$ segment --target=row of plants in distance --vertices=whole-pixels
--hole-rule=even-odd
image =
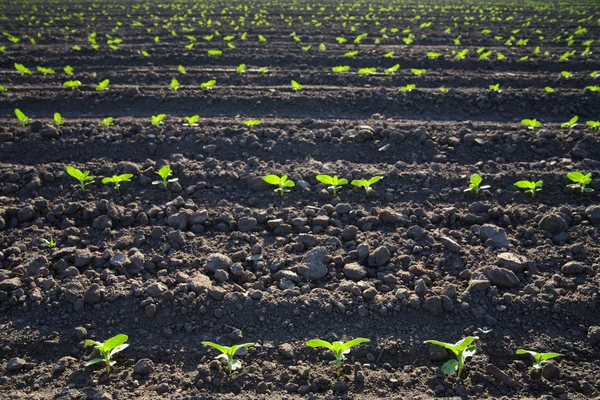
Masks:
[[[480,337],[474,336],[468,336],[455,343],[448,343],[435,340],[427,340],[423,343],[441,346],[451,351],[457,359],[449,359],[441,368],[444,373],[450,375],[456,373],[460,379],[467,359],[477,353],[477,347],[473,343]],[[104,362],[107,374],[116,363],[112,358],[112,356],[128,347],[128,335],[119,334],[103,342],[86,339],[85,346],[94,346],[102,356],[86,362],[85,367]],[[351,348],[360,344],[371,342],[366,338],[357,338],[346,342],[338,341],[330,342],[319,339],[308,340],[305,344],[310,348],[325,348],[333,353],[334,359],[329,363],[336,366],[336,374],[337,378],[341,377],[343,361]],[[219,359],[224,359],[226,363],[227,373],[232,375],[233,371],[243,368],[240,360],[235,358],[236,354],[240,349],[252,347],[256,343],[246,343],[229,347],[207,341],[201,343],[217,350],[221,353],[214,358]],[[563,356],[563,354],[551,352],[541,353],[524,349],[517,349],[515,353],[519,355],[528,354],[532,356],[533,370],[539,370],[547,360]],[[484,328],[479,330],[487,334],[492,330]]]

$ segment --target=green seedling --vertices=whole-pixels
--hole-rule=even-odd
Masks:
[[[489,85],[489,89],[495,92],[501,92],[500,88],[500,84],[498,82],[497,84]]]
[[[477,194],[478,196],[479,191],[483,189],[489,189],[490,187],[489,185],[481,186],[480,185],[482,181],[482,180],[481,176],[477,174],[473,174],[470,178],[470,183],[469,188],[465,189],[464,192],[474,192],[476,196]]]
[[[120,184],[123,182],[130,182],[133,175],[131,174],[122,174],[120,175],[114,175],[111,177],[106,177],[102,179],[102,183],[105,184],[113,184],[116,191],[120,193]]]
[[[578,116],[575,116],[568,121],[560,125],[561,128],[569,129],[570,132],[577,124],[578,118]]]
[[[217,56],[222,55],[222,50],[214,49],[210,50],[209,49],[207,53],[212,56]]]
[[[358,55],[359,52],[356,50],[354,51],[350,51],[345,53],[344,56],[347,57],[353,57],[357,55]]]
[[[295,183],[293,181],[289,180],[287,174],[280,177],[276,175],[267,175],[263,177],[264,181],[272,185],[278,186],[278,188],[274,190],[276,193],[280,193],[281,197],[284,198],[285,194],[289,192],[289,188],[295,187]]]
[[[63,86],[69,89],[74,90],[79,88],[81,84],[81,82],[77,80],[72,80],[64,82]]]
[[[568,71],[561,71],[561,75],[564,77],[568,79],[569,78],[573,77],[573,73],[572,73]]]
[[[19,121],[21,126],[24,127],[27,125],[32,123],[33,122],[32,119],[25,115],[21,110],[17,109],[15,109],[14,112]]]
[[[303,85],[299,84],[297,81],[293,80],[291,82],[292,90],[297,91],[301,90],[303,89]]]
[[[395,64],[395,65],[391,67],[384,70],[384,73],[389,76],[394,75],[395,75],[398,70],[399,70],[400,66],[400,64]]]
[[[201,83],[200,86],[203,89],[210,90],[216,83],[216,81],[217,80],[213,79],[206,82]]]
[[[319,182],[329,185],[328,189],[332,190],[333,194],[333,197],[337,197],[337,192],[339,188],[343,185],[344,185],[348,184],[348,180],[344,178],[339,179],[337,175],[336,175],[332,177],[328,175],[317,175],[316,178]]]
[[[399,88],[399,91],[402,92],[410,92],[415,89],[416,89],[416,84],[408,84],[404,86]]]
[[[258,70],[259,73],[264,74],[268,73],[268,71],[269,71],[267,67],[260,67]]]
[[[411,69],[411,72],[416,76],[420,76],[425,74],[426,72],[426,70],[424,69]]]
[[[600,86],[586,86],[585,89],[590,91],[593,92],[600,92]]]
[[[232,374],[233,371],[241,368],[241,361],[234,358],[235,354],[241,349],[251,347],[255,345],[254,343],[245,343],[240,345],[236,345],[229,347],[224,346],[208,341],[204,341],[202,344],[216,349],[222,353],[215,357],[217,359],[225,359],[227,363],[227,368],[228,374]]]
[[[582,194],[585,193],[593,192],[593,188],[585,187],[592,183],[591,173],[585,174],[578,172],[571,172],[566,175],[574,183],[568,186],[576,190],[579,190]]]
[[[163,124],[163,121],[166,116],[166,114],[158,114],[160,115],[152,116],[151,119],[151,124],[155,126],[157,126]]]
[[[248,126],[251,131],[255,126],[260,125],[260,120],[256,119],[252,120],[250,120],[244,121],[244,125]]]
[[[101,121],[101,125],[107,128],[113,125],[114,125],[114,118],[112,117],[106,117]]]
[[[538,353],[533,351],[522,349],[517,349],[515,353],[521,355],[526,354],[530,354],[533,358],[533,369],[539,370],[543,368],[543,363],[550,359],[563,356],[563,354],[557,353]]]
[[[367,180],[366,179],[354,180],[351,181],[351,185],[360,187],[364,187],[367,196],[369,196],[372,194],[373,190],[370,186],[380,181],[383,177],[381,176],[375,176]]]
[[[548,86],[543,89],[548,93],[553,93],[554,91],[554,89]]]
[[[337,67],[332,67],[332,71],[335,73],[342,74],[350,70],[350,66],[335,66]]]
[[[241,64],[236,68],[236,72],[240,74],[242,74],[246,72],[246,64]]]
[[[532,198],[534,198],[536,192],[541,191],[543,185],[543,181],[536,181],[538,182],[531,181],[521,180],[523,181],[519,181],[514,184],[515,186],[521,189],[525,189],[525,193],[531,193]]]
[[[181,65],[178,66],[178,70],[181,74],[185,74],[187,73],[185,67]]]
[[[539,122],[535,119],[524,119],[520,122],[524,125],[528,127],[528,129],[533,130],[541,127],[541,123]]]
[[[591,128],[595,130],[599,130],[600,128],[600,121],[587,121],[586,124],[587,125],[591,127]]]
[[[345,343],[340,341],[335,341],[331,343],[324,340],[316,339],[311,340],[305,343],[306,345],[313,348],[324,347],[328,349],[334,353],[335,359],[329,363],[337,365],[337,377],[339,378],[341,375],[341,370],[342,362],[345,358],[345,355],[349,353],[350,348],[362,343],[367,343],[371,340],[364,338],[357,338],[352,340]]]
[[[145,50],[141,50],[140,53],[142,55],[145,57],[149,57],[151,55]]]
[[[51,69],[52,68],[37,67],[37,71],[44,75],[44,76],[51,75],[55,74],[55,70]]]
[[[15,69],[20,72],[22,76],[27,75],[31,75],[32,73],[31,71],[22,64],[18,63],[15,63],[14,65]]]
[[[179,89],[180,85],[177,79],[173,78],[170,83],[170,89],[173,91],[177,91]]]
[[[440,57],[441,55],[440,53],[434,52],[428,52],[427,55],[428,58],[432,59],[436,59]]]
[[[449,89],[445,87],[440,87],[439,90],[443,93],[445,93],[449,91]]]
[[[394,51],[392,51],[385,53],[383,56],[386,58],[391,58],[393,57],[395,53]]]
[[[359,75],[370,75],[375,73],[376,72],[376,68],[370,68],[366,67],[368,68],[360,68],[358,71]]]
[[[186,121],[185,125],[189,125],[187,126],[192,127],[199,125],[196,123],[198,122],[200,118],[198,115],[193,115],[195,116],[188,117],[184,117]]]
[[[90,176],[90,170],[82,171],[74,167],[70,166],[66,166],[65,169],[68,174],[80,182],[72,186],[79,187],[84,193],[87,186],[93,183],[94,181],[92,176]]]
[[[64,73],[68,76],[73,75],[73,68],[70,66],[68,65],[63,68]]]
[[[172,170],[170,166],[168,165],[164,165],[166,166],[161,167],[158,172],[154,172],[161,177],[161,180],[153,181],[152,184],[155,185],[161,185],[165,191],[166,190],[169,183],[172,183],[178,181],[178,178],[173,178],[169,179],[169,178],[172,174]]]
[[[0,92],[7,92],[8,90],[7,88],[1,85],[0,86]]]
[[[57,126],[61,126],[64,125],[66,121],[65,120],[61,115],[60,113],[54,113],[53,119],[53,123]]]
[[[130,344],[126,344],[128,336],[123,334],[119,334],[104,342],[100,342],[86,339],[85,346],[94,346],[100,353],[103,357],[93,359],[85,363],[84,366],[87,367],[102,362],[106,364],[107,373],[110,373],[111,367],[117,363],[111,360],[113,355],[127,348]]]
[[[457,359],[452,359],[448,361],[442,366],[442,370],[444,373],[449,375],[457,371],[458,371],[457,375],[460,379],[466,359],[476,354],[477,349],[475,345],[470,344],[479,338],[475,336],[468,336],[459,341],[454,344],[433,340],[426,340],[425,343],[438,345],[450,350],[454,353]]]
[[[102,80],[104,81],[99,82],[95,89],[97,91],[104,91],[108,90],[109,83],[110,83],[109,79]]]
[[[44,238],[42,238],[40,239],[41,243],[41,246],[44,247],[51,249],[56,247],[56,243],[52,237],[49,240]]]

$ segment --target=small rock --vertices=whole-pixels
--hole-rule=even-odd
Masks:
[[[205,265],[205,270],[210,272],[214,272],[219,269],[224,270],[228,272],[233,261],[227,256],[223,254],[217,253],[213,253],[208,256],[207,261]]]
[[[11,372],[15,372],[20,370],[26,367],[28,363],[23,359],[18,357],[13,357],[15,358],[12,358],[8,361],[6,369]]]
[[[278,350],[282,357],[286,359],[293,359],[294,357],[294,353],[293,346],[289,343],[282,343],[278,348]]]
[[[367,271],[365,267],[357,263],[349,263],[344,266],[344,270],[343,271],[345,276],[350,279],[357,281],[361,280],[367,273]]]
[[[21,282],[20,278],[16,277],[8,279],[6,279],[1,282],[0,283],[0,290],[8,292],[10,292],[17,289],[21,286]]]
[[[197,294],[201,294],[206,292],[212,287],[212,283],[209,277],[201,273],[197,273],[188,280],[187,282],[189,290],[190,290]]]
[[[506,268],[514,272],[520,273],[526,268],[527,262],[525,258],[521,256],[508,252],[504,252],[499,254],[496,263],[498,266]]]
[[[124,267],[130,264],[131,263],[127,256],[122,253],[118,251],[111,258],[109,262],[113,267]]]
[[[592,223],[593,224],[600,224],[600,206],[596,205],[593,205],[586,208],[585,213]]]
[[[407,231],[407,233],[408,237],[412,239],[417,241],[423,238],[426,232],[423,229],[423,228],[417,225],[415,225],[410,227]]]
[[[539,224],[539,228],[543,230],[548,231],[555,234],[568,230],[568,226],[566,222],[560,215],[556,214],[548,214],[543,217]]]
[[[454,240],[449,237],[445,236],[441,236],[440,241],[445,248],[449,251],[455,253],[460,253],[461,246]]]
[[[243,217],[239,219],[238,223],[238,227],[239,231],[244,232],[250,232],[256,227],[257,223],[257,222],[256,218],[248,217]]]
[[[504,287],[509,288],[518,286],[521,283],[515,273],[507,269],[502,268],[494,266],[490,266],[483,269],[483,273],[489,280],[492,285],[499,287]]]
[[[317,280],[327,276],[328,270],[324,260],[326,255],[326,250],[322,247],[316,247],[308,252],[304,257],[300,266],[298,266],[297,271],[299,275],[308,280]]]
[[[600,344],[600,326],[590,326],[588,329],[588,339],[589,343],[593,346],[597,344]]]
[[[486,246],[490,246],[494,248],[505,248],[509,246],[509,241],[507,236],[505,230],[494,225],[490,224],[484,224],[480,229],[480,238]]]
[[[371,267],[380,267],[385,265],[390,259],[390,253],[386,246],[380,246],[373,251],[368,257],[368,265]]]
[[[566,275],[573,274],[578,274],[584,271],[585,267],[585,265],[579,262],[575,261],[571,261],[566,263],[561,267],[561,272]]]
[[[74,260],[74,266],[78,268],[81,268],[86,266],[89,265],[92,260],[93,257],[91,252],[87,249],[78,249],[75,251]]]
[[[90,304],[94,304],[98,303],[101,299],[101,292],[100,287],[98,284],[94,283],[84,292],[84,299],[85,303]]]
[[[427,287],[423,279],[417,279],[415,283],[415,292],[417,295],[418,296],[422,298],[423,296],[424,298],[427,293]]]
[[[433,315],[439,315],[443,313],[443,309],[442,300],[440,296],[433,296],[426,299],[425,300],[422,306],[423,309],[430,312]]]
[[[164,292],[166,292],[168,289],[164,284],[159,282],[155,282],[147,287],[145,290],[147,294],[154,298],[158,298],[162,296]]]
[[[142,359],[141,359],[135,364],[134,369],[134,373],[140,375],[147,375],[153,372],[154,368],[154,364],[152,360],[146,358]]]

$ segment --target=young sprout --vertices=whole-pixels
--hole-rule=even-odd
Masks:
[[[52,68],[37,67],[37,71],[44,75],[44,76],[51,75],[55,74],[55,70],[51,69]]]
[[[113,125],[114,119],[113,117],[106,117],[101,121],[101,125],[107,128]]]
[[[226,359],[227,363],[227,368],[228,374],[232,374],[233,371],[241,368],[241,361],[234,358],[235,354],[241,349],[251,347],[255,345],[254,343],[245,343],[240,345],[236,345],[229,347],[224,346],[208,341],[204,341],[202,344],[216,349],[222,353],[215,357],[217,359]]]
[[[557,353],[538,353],[533,351],[521,349],[516,350],[516,354],[522,355],[523,354],[530,354],[533,358],[533,368],[537,370],[543,368],[543,363],[552,358],[563,356],[563,354]]]
[[[335,66],[337,67],[332,67],[332,72],[336,73],[341,74],[350,70],[350,66]]]
[[[250,120],[244,121],[244,125],[248,126],[250,130],[252,130],[254,126],[260,125],[260,120],[256,119],[252,120]]]
[[[56,243],[52,237],[48,240],[49,239],[42,238],[40,239],[42,247],[45,247],[51,249],[56,247]]]
[[[586,124],[587,125],[591,127],[592,129],[596,130],[600,129],[600,121],[587,121]]]
[[[572,73],[568,71],[561,71],[561,75],[564,77],[568,79],[569,78],[573,77],[573,73]]]
[[[240,74],[242,74],[246,72],[246,64],[241,63],[236,69],[236,72]]]
[[[329,185],[328,189],[331,189],[333,192],[333,197],[337,197],[337,190],[343,185],[347,184],[348,180],[343,178],[339,179],[337,175],[336,175],[332,177],[328,175],[317,175],[316,178],[319,182]]]
[[[277,194],[278,191],[283,199],[285,194],[291,190],[288,190],[296,185],[293,181],[289,180],[287,174],[280,177],[276,175],[267,175],[263,177],[264,181],[272,185],[278,186],[278,188],[274,190]]]
[[[541,123],[539,122],[535,119],[524,119],[520,122],[524,125],[528,127],[528,129],[533,130],[541,127]]]
[[[477,194],[478,196],[479,191],[483,189],[489,189],[490,187],[489,185],[481,186],[480,185],[482,181],[482,180],[481,176],[477,174],[473,174],[470,179],[470,183],[469,188],[465,189],[464,192],[474,192],[476,196]]]
[[[375,73],[376,72],[376,68],[370,68],[366,67],[368,68],[360,68],[358,71],[359,75],[370,75]]]
[[[542,185],[543,185],[543,181],[536,181],[538,182],[531,181],[521,180],[523,181],[519,181],[514,184],[515,186],[522,189],[526,189],[524,193],[531,193],[532,197],[533,199],[534,197],[536,192],[541,191]]]
[[[170,83],[170,89],[173,91],[177,91],[179,89],[180,85],[177,79],[173,78]]]
[[[296,81],[294,80],[292,80],[291,83],[292,88],[294,91],[298,91],[303,89],[303,86]]]
[[[561,124],[560,127],[565,129],[569,129],[570,132],[577,124],[578,118],[578,116],[575,116],[566,122]]]
[[[420,76],[426,73],[426,70],[424,69],[411,69],[411,72],[416,76]]]
[[[7,92],[8,90],[7,88],[1,85],[0,86],[0,92]]]
[[[21,74],[22,76],[26,75],[30,75],[32,74],[31,71],[22,64],[18,63],[15,63],[14,66]]]
[[[166,116],[166,114],[158,114],[160,115],[152,116],[151,119],[151,124],[155,126],[157,126],[163,124],[163,121]]]
[[[185,74],[187,73],[185,67],[181,65],[178,66],[178,70],[181,74]]]
[[[99,342],[91,340],[86,340],[85,346],[94,346],[99,351],[103,358],[92,359],[83,365],[86,367],[102,362],[106,364],[107,373],[110,373],[111,366],[115,365],[117,363],[111,360],[112,356],[128,347],[130,345],[126,343],[129,337],[123,334],[119,334],[103,342]]]
[[[391,58],[393,57],[395,53],[394,51],[391,51],[384,54],[385,59],[386,58]]]
[[[64,82],[63,86],[69,89],[73,90],[78,89],[81,84],[81,82],[77,80],[72,80]]]
[[[434,52],[428,52],[427,55],[428,58],[432,59],[436,59],[440,57],[441,55],[440,53]]]
[[[187,122],[183,125],[188,125],[189,127],[193,127],[198,125],[197,122],[198,122],[200,118],[198,115],[193,115],[195,116],[188,117],[184,117],[186,121]]]
[[[82,171],[78,169],[71,166],[66,166],[65,169],[68,174],[72,177],[79,181],[79,184],[72,185],[75,187],[79,187],[84,193],[86,187],[94,182],[93,177],[89,175],[91,171]]]
[[[206,82],[201,83],[200,86],[203,89],[210,90],[216,83],[216,81],[217,80],[213,79]]]
[[[476,354],[477,349],[475,345],[470,344],[479,338],[475,336],[468,336],[454,344],[433,340],[426,340],[425,343],[438,345],[450,350],[454,353],[457,359],[452,359],[446,362],[442,367],[442,371],[448,375],[458,371],[457,375],[460,379],[466,359]]]
[[[445,93],[449,91],[449,89],[445,87],[443,87],[443,86],[438,89],[443,93]]]
[[[400,66],[400,64],[395,64],[395,65],[391,67],[384,70],[385,74],[389,76],[394,75],[399,70]]]
[[[264,74],[268,73],[268,71],[269,71],[267,67],[260,67],[258,70],[259,73]]]
[[[347,57],[353,57],[359,54],[358,50],[353,50],[355,51],[350,51],[345,53],[344,56]]]
[[[306,341],[306,345],[313,348],[324,347],[328,349],[334,353],[335,359],[329,363],[337,365],[337,377],[339,378],[341,374],[341,370],[342,362],[345,358],[345,354],[349,354],[350,348],[362,343],[367,343],[371,340],[364,338],[356,338],[356,339],[349,341],[345,343],[340,341],[335,341],[332,343],[322,340],[318,339],[314,339],[307,342]]]
[[[33,122],[32,119],[27,116],[21,111],[19,109],[15,109],[14,112],[16,116],[19,120],[20,121],[20,125],[24,127],[25,126],[32,123]]]
[[[99,83],[98,84],[95,89],[97,91],[103,91],[108,90],[108,88],[110,81],[109,79],[105,79]]]
[[[214,49],[210,49],[212,50],[208,50],[207,53],[212,56],[217,56],[222,55],[222,50]]]
[[[489,89],[493,91],[498,92],[498,93],[502,91],[500,89],[500,85],[498,82],[497,84],[489,85]]]
[[[351,181],[351,185],[355,186],[364,187],[367,197],[371,195],[373,191],[371,187],[371,185],[380,181],[383,177],[381,176],[375,176],[367,180],[366,179],[354,180]]]
[[[410,92],[415,89],[416,89],[416,84],[408,84],[404,86],[399,88],[399,91],[402,92]]]
[[[113,184],[116,191],[120,193],[120,186],[121,182],[130,182],[133,175],[131,174],[122,174],[120,175],[114,175],[111,177],[106,177],[102,179],[102,183],[105,184]]]
[[[548,86],[544,88],[547,93],[553,93],[554,91],[554,89]]]
[[[161,177],[161,180],[153,181],[152,184],[155,185],[160,185],[166,190],[169,183],[172,183],[178,181],[178,178],[174,178],[168,179],[172,174],[172,170],[170,166],[168,165],[164,165],[166,166],[161,167],[158,172],[154,172]]]
[[[568,185],[572,188],[576,190],[580,190],[581,194],[588,192],[593,192],[593,189],[585,186],[590,184],[592,180],[591,173],[585,174],[578,172],[572,172],[567,174],[567,176],[574,184]]]
[[[53,117],[53,122],[56,126],[60,126],[64,125],[66,121],[65,120],[61,115],[60,113],[55,113]]]

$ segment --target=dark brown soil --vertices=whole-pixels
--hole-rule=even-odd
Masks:
[[[8,89],[0,98],[0,399],[203,399],[430,398],[579,399],[600,397],[600,205],[600,146],[598,133],[585,123],[600,118],[600,95],[584,88],[599,84],[590,74],[599,70],[597,8],[595,2],[574,1],[569,12],[558,1],[481,7],[443,1],[440,6],[370,2],[340,11],[335,4],[237,2],[224,11],[220,2],[158,4],[69,2],[59,4],[1,4],[2,31],[21,40],[16,44],[0,36],[0,84]],[[423,343],[427,338],[453,342],[474,334],[479,353],[467,362],[463,379],[444,375],[440,368],[450,355]],[[117,363],[111,374],[82,364],[93,355],[85,339],[104,340],[118,333],[128,334],[130,347],[114,357]],[[303,345],[312,338],[347,341],[360,336],[372,341],[351,349],[338,380],[329,354]],[[214,350],[200,344],[207,340],[227,345],[256,342],[241,358],[244,367],[228,377]],[[344,186],[336,199],[314,176],[334,173],[349,180],[383,176],[369,198],[361,187]],[[267,174],[289,175],[297,185],[283,200],[260,178]],[[564,354],[535,373],[530,358],[514,355],[517,348]],[[567,172],[592,172],[594,192],[581,195],[569,187]],[[83,194],[65,172],[67,164],[91,172],[96,181]],[[178,180],[165,191],[152,184],[157,168],[169,164]],[[513,186],[518,179],[543,180],[543,190],[532,199]],[[101,183],[102,177],[125,173],[135,174],[119,193]],[[476,195],[464,192],[471,174],[478,173],[491,188]],[[14,117],[17,107],[35,121],[22,128]],[[124,39],[116,51],[106,46],[106,34]],[[519,121],[535,117],[543,127],[530,131]],[[184,126],[183,116],[201,115],[197,128]],[[245,25],[235,32],[231,18],[247,14]],[[56,111],[67,120],[61,128],[49,124]],[[74,92],[61,85],[70,78],[83,82]],[[150,126],[151,115],[167,114],[162,126]],[[34,74],[20,76],[13,63],[24,63]],[[341,76],[330,71],[336,65],[350,65],[351,71]],[[569,131],[560,125],[578,114],[578,125]],[[212,90],[200,90],[199,84],[214,78],[218,82]],[[260,9],[270,25],[251,24]],[[109,91],[96,92],[95,84],[110,78]],[[42,77],[36,66],[54,68],[57,74]],[[374,76],[357,75],[362,67],[378,67]],[[488,60],[478,60],[480,47],[494,51]],[[93,31],[101,49],[93,50],[87,38]],[[114,116],[115,127],[100,127],[100,120]],[[262,124],[250,130],[242,122],[258,118]],[[222,37],[231,34],[236,49],[228,49]],[[398,62],[401,67],[393,77],[383,72]],[[453,52],[468,48],[466,59],[454,59]],[[414,82],[416,89],[402,94],[397,88]],[[351,43],[360,32],[369,34],[358,46]],[[249,66],[246,75],[234,72],[240,62]],[[183,86],[175,92],[168,89],[173,77]],[[75,76],[67,78],[61,68],[71,64]],[[305,89],[294,93],[290,80],[301,82]],[[42,239],[55,239],[56,248],[44,248]],[[415,38],[412,44],[403,43],[408,27]],[[201,38],[217,30],[222,34],[209,42]],[[578,53],[563,62],[558,58],[571,49]],[[224,49],[222,56],[207,56],[208,49]],[[140,362],[149,359],[154,367],[142,372]],[[588,56],[580,43],[594,39]],[[424,76],[414,77],[412,68],[427,69]],[[192,49],[185,49],[191,35],[197,39]],[[353,59],[343,55],[350,50],[360,50]],[[428,59],[427,52],[440,52],[439,59]],[[518,39],[530,39],[526,46],[516,46]],[[279,16],[294,17],[291,26]],[[500,82],[499,94],[488,88]],[[294,43],[292,30],[303,42]],[[349,44],[336,43],[341,35]]]

